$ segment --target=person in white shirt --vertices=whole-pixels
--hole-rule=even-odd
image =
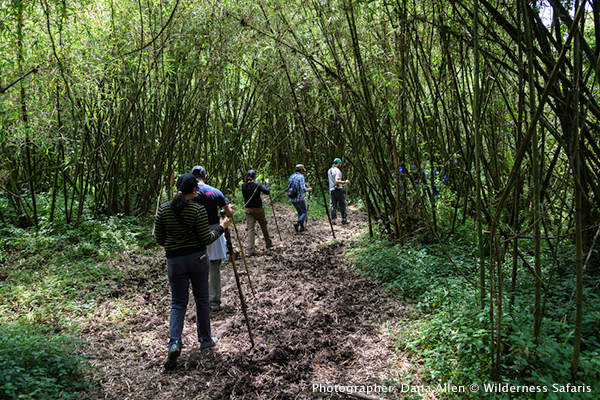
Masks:
[[[345,195],[343,187],[349,184],[349,180],[343,181],[341,172],[342,160],[339,158],[334,159],[332,167],[328,171],[330,198],[330,211],[332,224],[337,224],[337,215],[336,210],[338,206],[342,217],[342,224],[348,224],[346,206]]]

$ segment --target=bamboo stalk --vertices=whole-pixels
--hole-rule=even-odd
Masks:
[[[276,219],[275,209],[272,197],[270,191],[268,196],[270,201],[270,202],[273,215],[280,240],[281,242],[282,240],[282,238],[278,224],[277,217]]]
[[[236,281],[237,287],[243,313],[245,318],[248,331],[251,343],[254,349],[255,345],[251,327],[247,312],[247,307],[245,301],[241,284],[235,261],[235,256],[231,242],[229,229],[226,229],[225,231],[227,246],[229,252],[230,260],[232,264]]]
[[[241,241],[239,235],[236,223],[234,218],[233,216],[229,219],[232,221],[240,249],[244,263],[247,274],[250,287],[252,291],[253,295],[255,295],[255,292],[252,284],[250,275],[247,264],[245,255]]]

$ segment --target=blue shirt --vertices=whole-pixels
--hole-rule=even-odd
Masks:
[[[293,202],[297,202],[304,201],[305,197],[305,192],[307,192],[307,189],[305,185],[305,180],[304,175],[299,172],[295,172],[294,174],[290,176],[289,181],[289,186],[296,188],[297,193],[296,197],[289,199]]]
[[[205,207],[208,217],[208,224],[211,225],[216,224],[220,222],[219,210],[223,207],[228,204],[227,200],[221,191],[208,185],[202,183],[198,183],[198,191],[196,196],[193,200]]]

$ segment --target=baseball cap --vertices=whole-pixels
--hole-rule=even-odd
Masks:
[[[192,192],[197,186],[198,182],[195,176],[189,173],[186,173],[179,176],[176,182],[176,186],[178,191],[180,191],[184,194],[188,194]]]
[[[334,164],[341,163],[342,163],[342,160],[339,158],[335,158],[333,162]]]
[[[295,167],[296,171],[306,171],[306,169],[303,164],[297,164]]]
[[[201,178],[205,177],[207,174],[205,168],[199,165],[195,165],[197,166],[194,166],[191,172],[192,175],[197,176]]]

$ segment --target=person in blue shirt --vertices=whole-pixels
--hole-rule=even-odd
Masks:
[[[192,175],[196,176],[198,189],[197,194],[192,200],[204,206],[208,216],[209,229],[212,229],[219,224],[220,219],[219,212],[221,208],[225,211],[226,217],[233,218],[233,209],[221,191],[205,183],[208,176],[204,167],[198,165],[192,168]],[[225,235],[222,235],[219,239],[207,247],[207,253],[210,260],[209,283],[209,291],[210,311],[221,311],[221,266],[222,260],[226,258],[226,244]]]
[[[270,189],[269,180],[265,178],[266,187],[261,183],[256,181],[256,172],[253,170],[249,170],[246,175],[246,182],[242,184],[241,188],[245,204],[246,226],[248,231],[247,244],[250,257],[255,254],[255,225],[257,221],[263,233],[266,249],[274,247],[267,228],[267,221],[261,197],[261,193],[270,194]]]
[[[305,198],[305,192],[312,192],[312,187],[306,187],[304,173],[306,170],[303,164],[297,164],[295,168],[296,172],[289,177],[289,187],[296,189],[296,196],[290,199],[298,214],[298,219],[296,223],[294,223],[294,228],[296,232],[301,232],[306,230],[304,223],[306,219],[307,213]]]

